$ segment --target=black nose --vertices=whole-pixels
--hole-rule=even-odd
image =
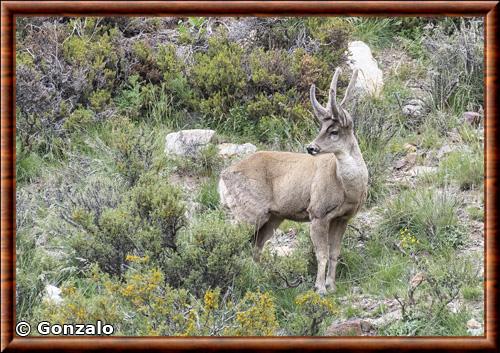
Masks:
[[[312,155],[314,155],[318,153],[319,152],[319,148],[317,146],[313,145],[308,145],[306,148],[307,152]]]

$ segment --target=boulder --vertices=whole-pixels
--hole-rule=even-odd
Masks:
[[[480,113],[474,112],[464,112],[463,114],[463,118],[465,122],[469,124],[470,126],[477,127],[481,124],[482,120],[482,116]]]
[[[325,336],[359,336],[370,335],[373,328],[372,324],[366,320],[356,319],[351,319],[351,320],[335,323],[328,327],[325,333]]]
[[[251,143],[239,144],[228,143],[224,143],[217,146],[218,150],[218,154],[223,157],[227,157],[242,156],[254,153],[257,151],[257,147]]]
[[[165,149],[165,153],[181,156],[195,156],[205,147],[215,139],[215,131],[207,129],[193,129],[191,130],[182,130],[177,132],[171,133],[166,136]]]
[[[357,81],[355,87],[362,91],[363,91],[370,95],[379,95],[383,86],[383,74],[373,56],[371,50],[367,44],[361,41],[354,41],[348,44],[348,64],[352,70],[357,69],[359,70]]]

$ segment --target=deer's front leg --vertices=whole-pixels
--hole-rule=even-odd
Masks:
[[[330,289],[328,290],[335,291],[336,288],[335,283],[335,279],[336,269],[341,248],[341,242],[347,226],[347,221],[342,219],[336,219],[331,222],[329,230],[328,241],[328,249],[329,253],[328,258],[328,270],[326,280],[326,287]]]
[[[325,273],[328,257],[328,242],[329,222],[325,219],[313,219],[311,222],[310,233],[311,239],[313,243],[315,253],[317,260],[318,265],[315,286],[316,291],[320,294],[326,294],[325,279]]]

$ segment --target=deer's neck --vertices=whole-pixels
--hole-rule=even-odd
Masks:
[[[356,140],[354,140],[349,150],[340,152],[341,153],[335,153],[338,162],[337,164],[338,172],[346,184],[351,185],[357,188],[366,185],[368,180],[368,174],[366,165],[363,158],[358,144]]]

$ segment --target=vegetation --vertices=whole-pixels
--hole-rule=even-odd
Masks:
[[[17,175],[16,296],[18,320],[61,323],[103,321],[114,325],[116,335],[323,335],[330,324],[350,318],[378,318],[395,309],[402,315],[376,327],[377,335],[468,335],[466,322],[472,318],[481,322],[483,293],[482,254],[484,163],[482,126],[469,125],[461,115],[466,111],[483,112],[483,21],[476,18],[350,18],[332,17],[288,18],[16,18],[16,169]],[[233,223],[220,204],[217,188],[219,173],[233,161],[218,155],[217,142],[255,143],[260,149],[304,152],[304,146],[318,134],[309,101],[309,86],[316,83],[319,98],[326,99],[333,68],[345,65],[348,42],[361,39],[371,47],[384,75],[384,87],[379,96],[359,95],[347,108],[354,118],[355,129],[369,172],[368,202],[346,231],[337,272],[337,292],[322,297],[312,291],[316,266],[307,224],[285,221],[257,264],[251,257],[253,228]],[[184,158],[164,154],[165,134],[185,128],[212,128],[219,138],[196,155]],[[416,97],[422,104],[420,114],[404,114],[404,104]],[[61,302],[48,298],[45,288],[48,284],[61,288]],[[361,305],[367,298],[376,302],[371,310]],[[339,83],[340,97],[348,84],[343,77]],[[418,174],[414,165],[427,170]]]

